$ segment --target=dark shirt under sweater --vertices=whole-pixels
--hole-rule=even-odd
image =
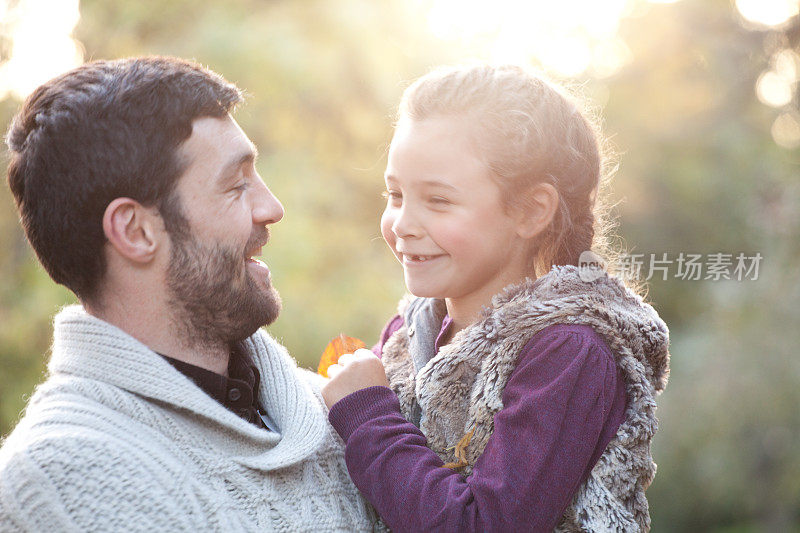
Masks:
[[[243,355],[234,349],[229,357],[228,376],[215,373],[210,370],[159,354],[177,370],[186,376],[211,397],[245,420],[259,427],[273,431],[277,431],[276,426],[260,406],[258,399],[260,376],[257,368]]]

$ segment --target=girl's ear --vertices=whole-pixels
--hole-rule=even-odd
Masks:
[[[515,208],[514,216],[517,220],[517,234],[524,239],[532,239],[549,226],[557,210],[559,203],[559,194],[554,186],[548,183],[538,183],[524,193],[524,196]]]
[[[160,217],[150,209],[144,207],[138,202],[131,198],[115,198],[106,208],[103,218],[103,227],[104,233],[110,244],[120,255],[133,262],[142,263],[149,262],[154,256],[157,250],[158,242],[157,227]]]

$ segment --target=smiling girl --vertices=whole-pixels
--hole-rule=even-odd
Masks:
[[[410,296],[401,302],[398,314],[389,321],[375,350],[380,359],[365,349],[344,357],[327,372],[333,377],[323,390],[331,422],[346,443],[346,462],[353,481],[394,531],[648,531],[650,522],[645,491],[656,473],[649,446],[656,427],[654,398],[665,387],[668,371],[668,330],[651,306],[617,278],[605,272],[578,267],[582,251],[605,252],[603,205],[597,199],[606,167],[597,130],[564,91],[518,67],[480,66],[439,69],[418,80],[404,93],[385,175],[387,204],[381,222],[382,235],[402,266]]]

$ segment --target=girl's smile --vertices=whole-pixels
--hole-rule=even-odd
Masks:
[[[421,265],[429,263],[438,259],[446,257],[445,254],[431,255],[417,255],[400,252],[399,253],[401,257],[401,261],[404,266]]]

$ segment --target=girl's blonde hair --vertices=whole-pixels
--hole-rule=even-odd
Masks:
[[[480,65],[439,68],[418,79],[405,90],[399,108],[398,121],[409,119],[416,121],[435,117],[450,116],[464,119],[470,124],[475,143],[497,182],[507,207],[525,207],[526,191],[539,182],[551,183],[559,193],[559,206],[551,224],[537,237],[531,257],[531,268],[536,277],[548,272],[552,265],[577,265],[582,252],[590,250],[601,257],[609,269],[617,260],[611,241],[612,220],[606,198],[607,183],[613,170],[598,124],[580,101],[564,89],[518,66]]]

